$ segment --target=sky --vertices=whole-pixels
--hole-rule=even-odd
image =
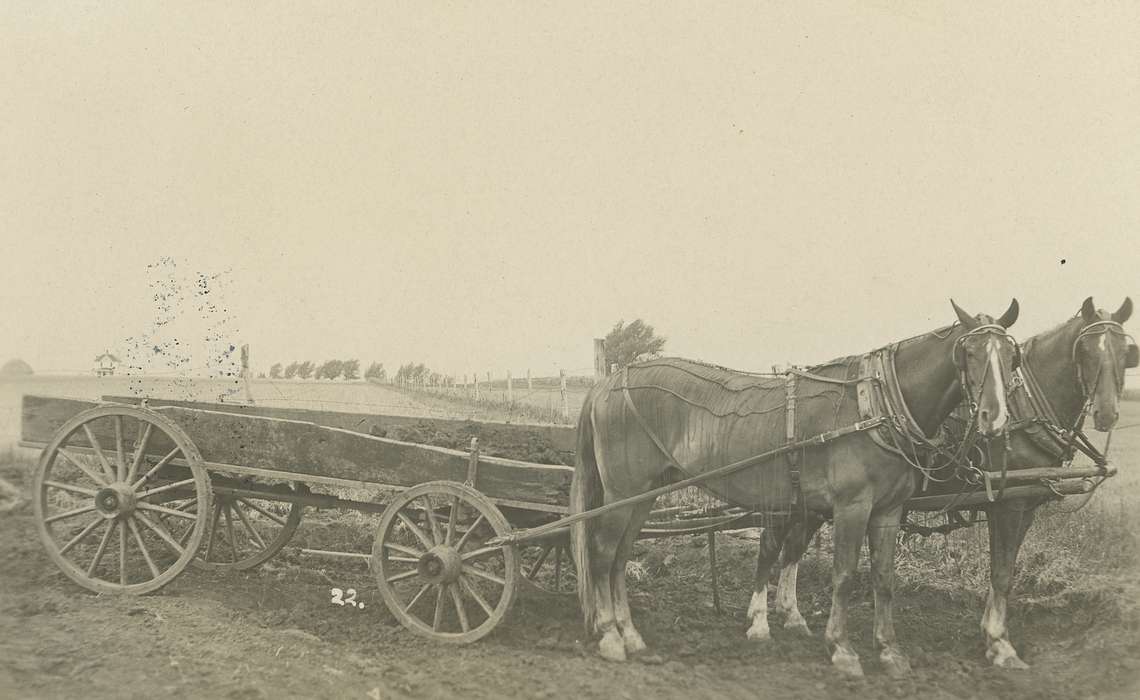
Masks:
[[[780,2],[680,3],[94,2],[7,1],[0,8],[0,361],[20,356],[40,371],[89,370],[104,348],[129,357],[146,371],[212,373],[232,366],[229,345],[251,344],[255,370],[277,361],[355,357],[392,366],[415,360],[445,373],[590,373],[593,341],[621,319],[643,318],[668,338],[667,352],[757,371],[785,361],[805,364],[868,349],[954,321],[950,297],[972,312],[1001,313],[1015,296],[1023,309],[1014,334],[1025,338],[1073,315],[1087,295],[1111,310],[1140,288],[1140,3]]]

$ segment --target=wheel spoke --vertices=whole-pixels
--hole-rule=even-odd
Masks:
[[[530,580],[534,579],[550,552],[552,547],[548,545],[542,549],[540,556],[530,569],[526,576]]]
[[[171,461],[174,457],[182,449],[176,445],[172,450],[163,457],[140,478],[131,485],[131,489],[135,491],[161,468]]]
[[[108,483],[102,476],[98,475],[82,463],[75,457],[61,447],[57,449],[57,454],[63,457],[74,466],[80,470],[99,486],[107,486]]]
[[[92,561],[85,572],[88,577],[92,577],[105,552],[111,538],[118,525],[118,520],[111,520],[109,525],[102,538]]]
[[[394,583],[411,578],[418,575],[419,573],[417,569],[410,569],[412,570],[405,571],[387,578],[385,579],[389,583]]]
[[[185,550],[173,537],[166,529],[158,524],[153,522],[141,513],[136,511],[133,516],[158,535],[181,557]],[[193,532],[193,526],[189,529]]]
[[[126,461],[124,452],[123,431],[123,420],[121,415],[114,416],[115,434],[115,470],[116,480],[125,480],[127,469]]]
[[[430,530],[434,541],[433,544],[440,544],[443,540],[443,535],[438,522],[434,511],[434,507],[429,496],[425,495],[421,497],[426,505],[426,516],[430,526]]]
[[[125,481],[132,484],[137,474],[139,468],[145,455],[145,450],[153,427],[151,423],[147,422],[141,428],[139,437],[136,443],[135,452]]]
[[[137,544],[147,564],[153,575],[153,578],[157,578],[161,573],[151,556],[132,517],[126,521]]]
[[[405,563],[409,563],[418,564],[419,559],[410,557],[388,556],[387,559],[388,561]]]
[[[86,513],[92,512],[96,509],[94,505],[88,505],[90,506],[85,506],[49,517],[44,519],[43,522],[47,524]]]
[[[462,555],[461,558],[464,562],[479,560],[497,552],[501,552],[502,546],[488,546],[467,553]]]
[[[183,511],[169,508],[155,504],[143,501],[139,501],[135,505],[140,509],[163,513],[172,516],[184,519],[193,520],[197,520],[197,514],[189,513]]]
[[[65,491],[82,495],[93,497],[96,495],[96,490],[90,489],[50,480],[44,480],[44,485],[59,489]]]
[[[275,514],[263,508],[252,502],[239,497],[238,501],[243,504],[246,505],[272,520],[282,527],[286,526],[286,520]]]
[[[437,597],[436,601],[432,627],[433,631],[438,631],[442,620],[443,612],[444,588],[442,584],[436,584],[438,589]]]
[[[99,442],[95,436],[88,423],[84,423],[82,428],[88,440],[90,445],[106,475],[110,481],[114,481],[116,476],[115,471],[107,459],[102,450]]]
[[[505,586],[507,581],[495,575],[472,566],[464,564],[462,568],[463,573],[479,577],[495,583],[501,586]]]
[[[449,515],[445,539],[445,545],[450,546],[454,538],[459,508],[460,500],[458,496],[453,498]]]
[[[104,518],[101,517],[96,519],[83,528],[84,529],[58,551],[60,555],[64,554],[89,535],[100,523],[105,522]]]
[[[462,631],[467,633],[470,629],[470,626],[462,599],[457,585],[453,583],[448,585],[449,590],[459,619]]]
[[[462,550],[463,546],[471,535],[479,526],[479,525],[485,521],[485,516],[481,513],[476,520],[464,533],[455,547],[456,550]]]
[[[434,544],[431,540],[414,521],[401,510],[396,515],[420,541],[428,550],[433,548]]]
[[[235,564],[239,559],[236,540],[234,536],[231,511],[231,507],[229,503],[225,503],[224,512],[226,525],[226,529],[232,554],[232,560]]]
[[[416,561],[425,554],[425,552],[391,542],[386,542],[382,545],[388,548],[417,558]]]
[[[488,617],[491,617],[493,613],[493,609],[477,590],[471,585],[467,581],[462,575],[459,579],[459,583],[464,590],[472,597],[473,597]]]
[[[138,493],[137,498],[142,499],[185,486],[195,484],[195,479],[191,478],[150,489]]]
[[[562,559],[566,549],[560,545],[556,550],[554,566],[554,588],[556,592],[560,590],[561,571]]]
[[[217,527],[221,514],[221,504],[220,500],[214,503],[213,513],[209,531],[210,535],[208,539],[207,547],[202,560],[209,562],[217,535]]]
[[[257,542],[259,547],[263,550],[267,549],[267,545],[258,531],[252,526],[243,510],[239,507],[234,507],[233,509],[244,527],[251,534],[253,538]]]
[[[127,554],[127,530],[126,526],[120,523],[119,532],[119,563],[120,585],[126,586],[128,581],[126,560]]]
[[[405,610],[410,611],[411,609],[432,586],[432,584],[424,584],[417,593],[405,607]]]

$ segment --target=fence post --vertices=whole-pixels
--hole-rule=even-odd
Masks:
[[[513,388],[512,373],[508,370],[506,373],[506,395],[508,404],[513,403]]]
[[[528,392],[532,392],[533,390],[532,378],[530,369],[527,369],[527,375],[526,373],[527,383],[527,388]]]
[[[241,371],[240,375],[243,382],[246,400],[250,404],[255,404],[251,387],[251,379],[252,373],[250,367],[250,344],[243,344],[241,347]]]
[[[480,399],[479,381],[477,373],[474,373],[473,376],[474,395],[474,399],[477,403]]]
[[[604,338],[594,338],[594,368],[595,382],[599,381],[607,375],[606,369],[605,352],[605,342]]]
[[[559,370],[560,376],[560,385],[561,401],[562,415],[563,419],[569,419],[569,412],[566,389],[566,373],[564,369]]]

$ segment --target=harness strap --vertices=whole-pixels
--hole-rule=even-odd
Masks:
[[[796,402],[796,385],[797,373],[793,371],[788,371],[785,384],[786,394],[785,402],[786,410],[786,443],[790,445],[796,442],[795,416]],[[799,453],[791,449],[787,454],[789,473],[791,483],[792,505],[800,501],[800,472]]]
[[[670,451],[666,448],[641,415],[633,401],[629,391],[628,378],[628,366],[622,369],[621,387],[624,400],[626,406],[636,419],[642,428],[654,444],[662,453],[667,458],[669,466],[680,469],[681,467]]]

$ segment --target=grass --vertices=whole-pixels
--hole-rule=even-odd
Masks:
[[[481,389],[481,397],[476,401],[470,390],[460,387],[430,390],[394,385],[385,385],[393,390],[404,394],[418,401],[476,420],[564,425],[572,425],[576,423],[589,386],[577,384],[567,387],[567,414],[563,416],[560,388],[537,386],[532,392],[524,389],[514,391],[512,400],[507,401],[505,388],[486,390]]]

